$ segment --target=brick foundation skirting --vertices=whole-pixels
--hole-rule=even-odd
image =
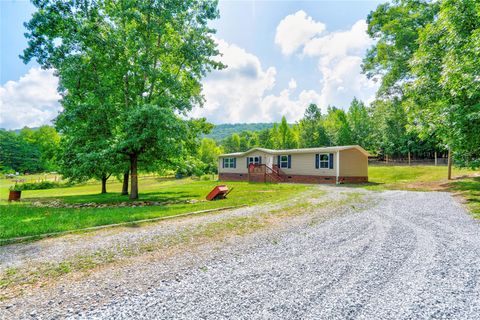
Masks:
[[[324,184],[336,184],[336,176],[325,176],[303,175],[285,175],[285,182],[301,183]],[[238,174],[240,173],[219,173],[219,180],[224,181],[242,181],[261,182],[265,182],[264,174],[251,174],[249,179],[249,173]],[[368,177],[339,177],[339,183],[363,183],[368,182]],[[272,182],[274,181],[269,181],[268,176],[266,182]]]
[[[219,173],[219,180],[224,181],[247,181],[249,180],[248,175],[248,173],[238,174],[240,173]]]
[[[285,182],[301,183],[322,184],[335,184],[336,182],[336,177],[332,176],[324,176],[304,175],[286,175],[285,178]]]
[[[341,183],[364,183],[368,182],[368,177],[339,177],[340,184]]]

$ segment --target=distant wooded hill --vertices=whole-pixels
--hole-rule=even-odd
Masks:
[[[274,124],[272,123],[238,123],[236,124],[224,124],[216,125],[211,132],[204,136],[218,141],[219,141],[235,133],[239,133],[243,131],[258,131],[270,128],[272,128]]]

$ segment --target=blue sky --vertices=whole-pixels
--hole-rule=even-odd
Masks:
[[[278,121],[283,114],[292,122],[298,120],[309,102],[315,102],[324,109],[329,105],[348,108],[348,102],[355,96],[367,101],[372,100],[377,85],[366,80],[359,72],[359,66],[365,51],[373,42],[365,36],[365,20],[368,13],[378,5],[380,1],[220,1],[219,8],[222,17],[211,24],[217,29],[216,39],[229,68],[209,75],[204,82],[205,108],[193,110],[192,116],[204,116],[213,123]],[[36,126],[50,122],[61,109],[55,89],[56,81],[51,71],[40,70],[34,62],[24,65],[18,56],[26,46],[23,22],[29,19],[35,9],[29,1],[0,1],[0,127],[11,129],[27,126]],[[241,70],[253,70],[253,73],[246,73]]]

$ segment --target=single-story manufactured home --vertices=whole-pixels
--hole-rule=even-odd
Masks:
[[[245,152],[232,153],[220,155],[218,164],[219,180],[266,182],[287,182],[310,183],[359,183],[368,181],[368,161],[369,153],[357,144],[350,146],[342,146],[281,150],[274,150],[262,148],[254,148]]]

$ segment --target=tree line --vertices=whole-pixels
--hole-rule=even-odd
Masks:
[[[94,178],[101,180],[102,176],[96,177],[92,168],[86,170],[89,174],[85,174],[85,179],[74,180],[69,170],[76,170],[68,166],[72,163],[64,160],[71,152],[62,148],[61,136],[54,127],[45,125],[38,128],[30,128],[26,127],[20,130],[9,131],[0,129],[0,173],[9,174],[15,173],[28,174],[58,171],[73,182]],[[207,138],[195,138],[187,155],[179,157],[169,165],[163,164],[150,167],[149,170],[164,173],[171,172],[184,176],[211,174],[217,172],[217,156],[224,152],[223,148],[217,145],[215,140]],[[204,132],[208,133],[213,128],[212,124],[204,123]],[[123,179],[122,175],[115,175]],[[98,171],[102,171],[101,167]]]
[[[55,129],[50,126],[43,126],[37,129],[23,128],[18,132],[12,131],[0,130],[0,172],[7,173],[32,173],[52,171],[56,171],[59,169],[57,160],[60,137]]]

